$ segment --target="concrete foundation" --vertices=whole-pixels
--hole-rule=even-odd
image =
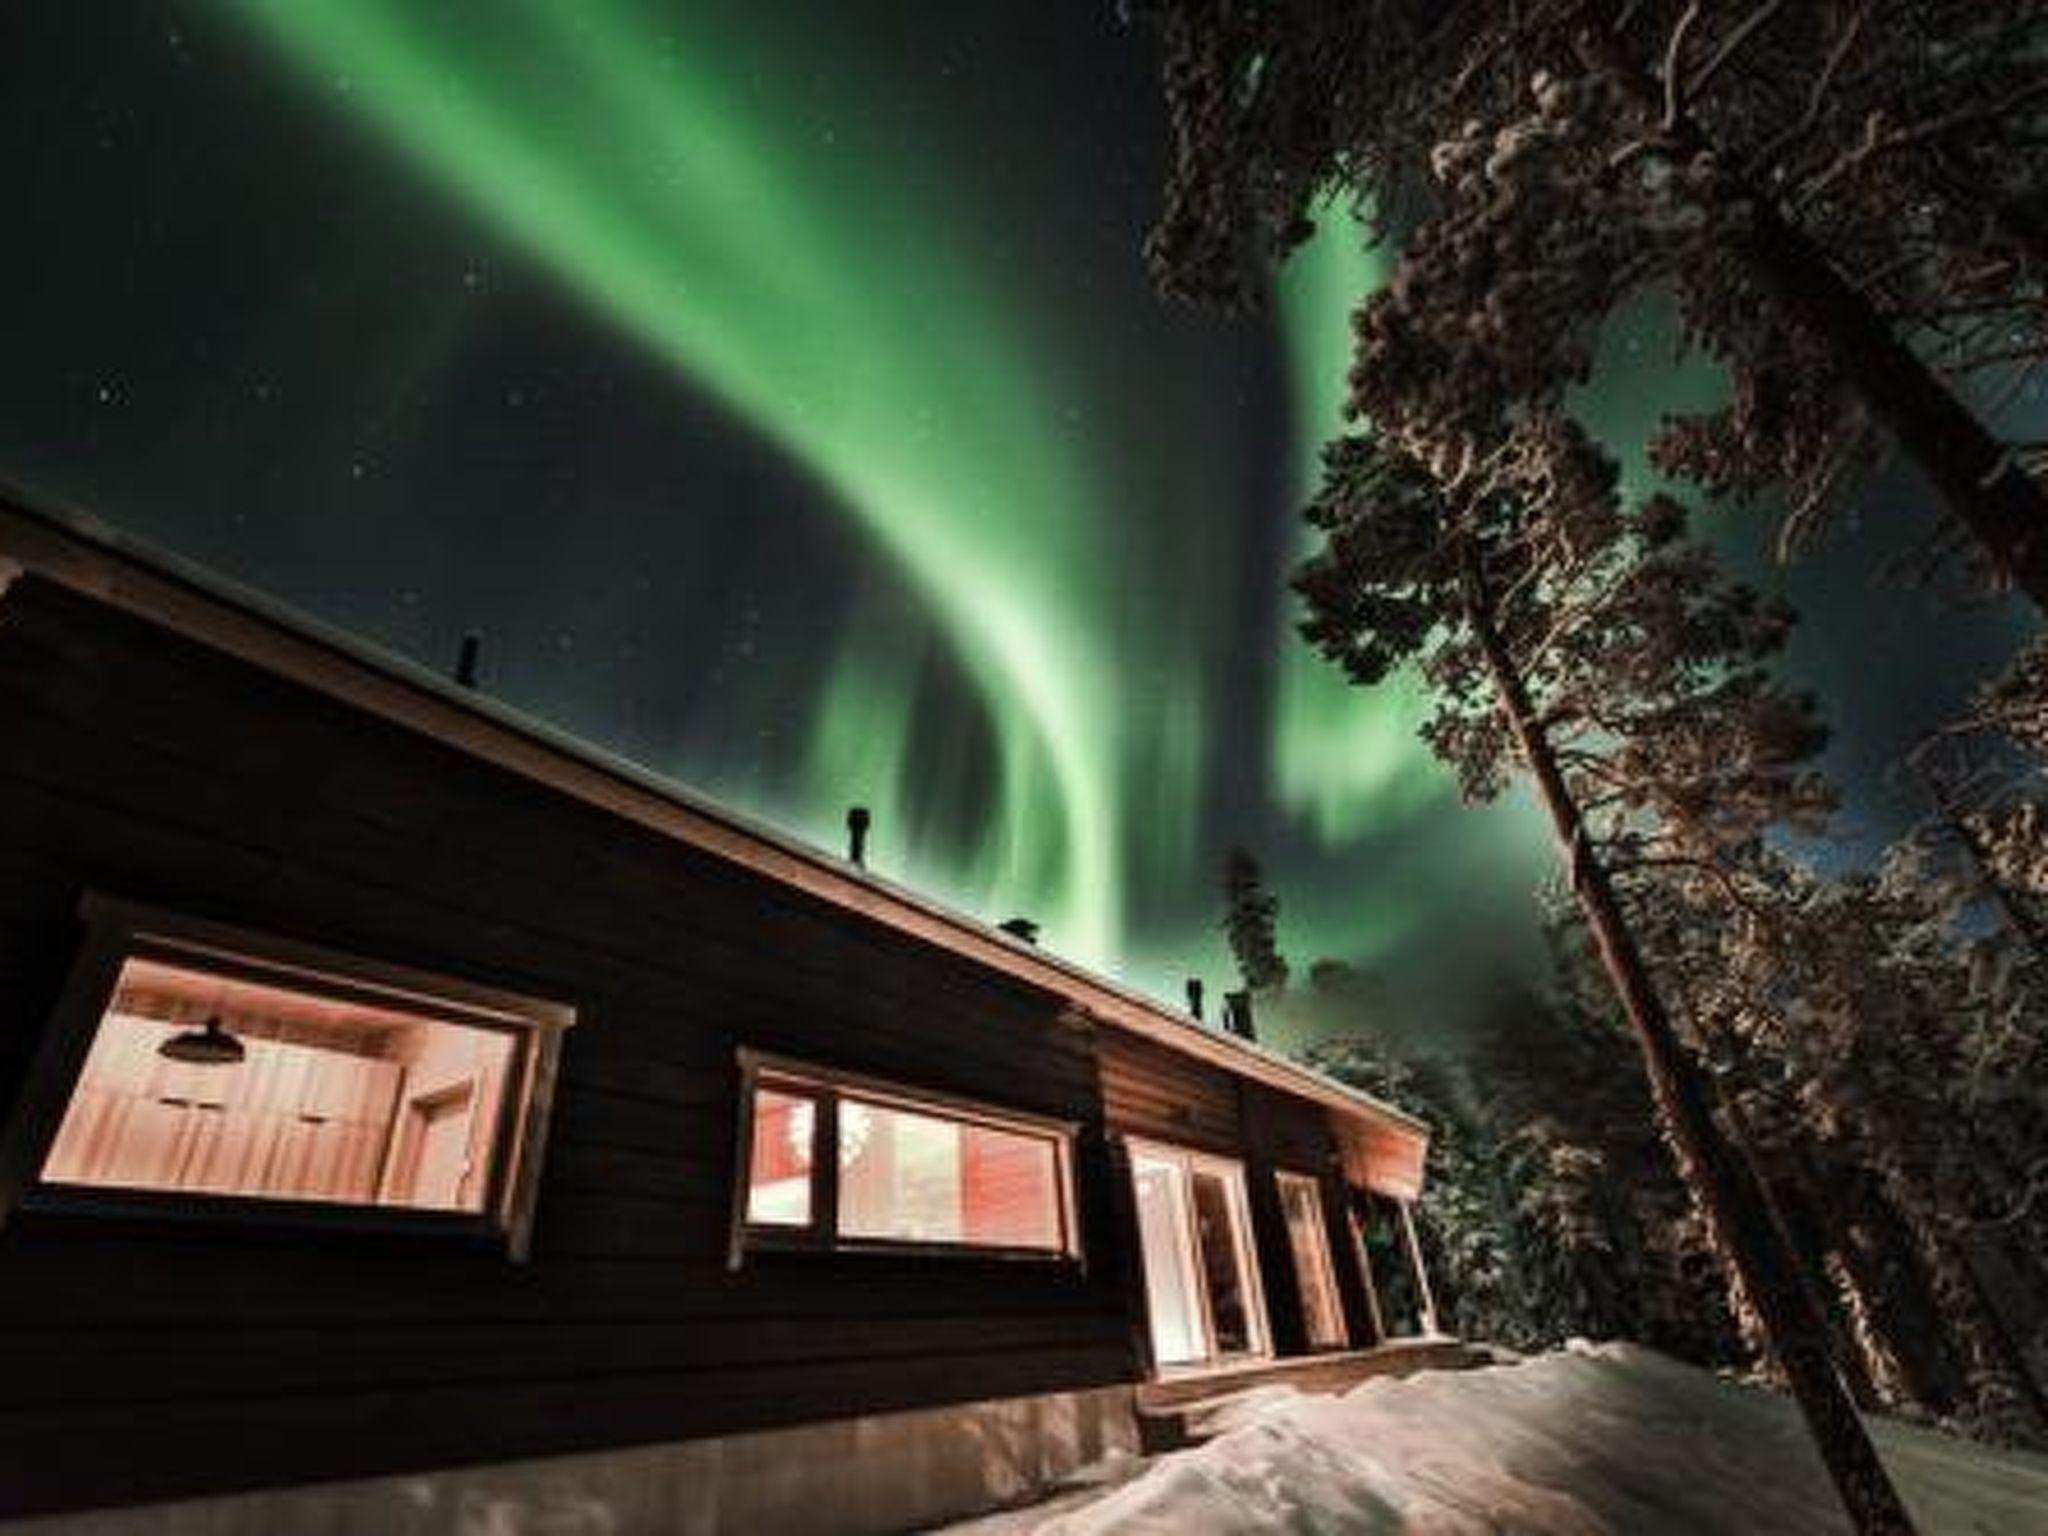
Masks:
[[[673,1536],[724,1533],[860,1536],[910,1530],[1035,1499],[1078,1468],[1114,1450],[1136,1452],[1139,1442],[1132,1387],[1116,1387],[859,1418],[720,1438],[3,1522],[4,1536],[444,1536]]]

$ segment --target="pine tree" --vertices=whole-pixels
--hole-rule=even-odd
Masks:
[[[1823,740],[1809,701],[1776,689],[1758,664],[1783,645],[1790,615],[1719,578],[1705,550],[1683,542],[1684,511],[1663,497],[1624,512],[1613,463],[1567,420],[1522,422],[1510,443],[1527,495],[1454,487],[1372,438],[1346,438],[1327,453],[1325,485],[1309,512],[1327,543],[1296,580],[1312,614],[1303,633],[1361,684],[1417,659],[1439,705],[1423,734],[1457,772],[1469,798],[1491,798],[1517,769],[1528,773],[1555,837],[1566,882],[1636,1043],[1679,1169],[1761,1324],[1852,1514],[1866,1533],[1912,1529],[1828,1356],[1824,1330],[1755,1172],[1718,1123],[1713,1087],[1653,982],[1616,885],[1616,871],[1669,865],[1710,872],[1727,852],[1754,844],[1766,828],[1817,823],[1830,798],[1807,764]]]
[[[1242,980],[1254,994],[1273,994],[1285,989],[1290,969],[1277,944],[1278,901],[1265,886],[1262,872],[1255,858],[1243,848],[1232,848],[1225,858],[1223,881],[1226,910],[1224,929]]]
[[[2032,1171],[2048,1152],[2025,1085],[2016,1096],[1974,1090],[1973,1046],[1991,1038],[2001,999],[1974,982],[1966,935],[1918,882],[1856,873],[1824,881],[1778,857],[1766,857],[1736,871],[1742,911],[1733,911],[1705,887],[1639,889],[1634,902],[1654,967],[1719,1050],[1721,1072],[1762,1150],[1809,1193],[1809,1277],[1816,1258],[1871,1338],[1876,1376],[1888,1357],[1905,1371],[1919,1357],[1917,1400],[1936,1411],[1959,1413],[1978,1434],[2039,1445],[2048,1424],[2019,1342],[1977,1270],[1985,1245],[2008,1236],[2010,1256],[2040,1282]],[[1887,1327],[1878,1275],[1897,1280],[1932,1303]],[[1959,1379],[1954,1392],[1941,1383],[1909,1329],[1936,1337]]]
[[[1972,404],[1970,378],[1998,379],[2048,354],[2042,290],[2048,142],[2041,11],[2026,0],[1880,0],[1855,6],[1761,4],[1738,16],[1674,0],[1527,7],[1425,0],[1154,0],[1175,142],[1166,207],[1150,251],[1161,287],[1179,296],[1242,306],[1259,294],[1266,268],[1304,238],[1320,197],[1363,199],[1390,211],[1408,236],[1391,283],[1362,308],[1353,410],[1443,473],[1482,472],[1517,418],[1556,411],[1589,373],[1602,326],[1625,305],[1652,293],[1676,298],[1686,340],[1728,370],[1731,404],[1706,418],[1672,422],[1653,451],[1662,466],[1722,493],[1783,496],[1788,545],[1802,543],[1891,443],[1934,485],[1993,578],[2048,606],[2048,495],[2028,469],[2030,449],[1998,439]]]
[[[2002,676],[1980,689],[1961,719],[1922,743],[1909,762],[1932,807],[1933,819],[1919,831],[1916,849],[1949,882],[1952,896],[1987,904],[1998,923],[2028,950],[2031,964],[2048,963],[2048,641],[2036,640],[2020,653]]]

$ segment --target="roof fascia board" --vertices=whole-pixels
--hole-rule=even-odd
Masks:
[[[0,484],[0,594],[25,571],[33,573],[691,846],[1055,994],[1111,1025],[1349,1116],[1374,1119],[1426,1141],[1429,1127],[1415,1117],[1254,1045],[1208,1032],[1125,987],[883,878],[851,867],[774,829],[703,800],[670,781],[403,659],[393,656],[170,554],[145,546],[85,514],[36,509]]]

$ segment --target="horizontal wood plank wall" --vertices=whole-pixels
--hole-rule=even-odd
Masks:
[[[1115,1219],[1093,1040],[1058,998],[842,912],[57,588],[27,578],[0,601],[0,1104],[12,1104],[74,952],[85,888],[573,1003],[529,1263],[435,1240],[17,1214],[0,1233],[0,1515],[638,1443],[958,1400],[1100,1385],[1136,1376],[1124,1225]],[[773,1254],[725,1269],[739,1044],[1080,1122],[1084,1268],[998,1260]]]
[[[1110,1131],[1238,1156],[1242,1149],[1243,1131],[1239,1100],[1239,1079],[1224,1071],[1174,1053],[1148,1040],[1104,1033],[1097,1045],[1105,1112]]]

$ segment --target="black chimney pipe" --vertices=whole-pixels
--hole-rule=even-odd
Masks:
[[[481,638],[477,631],[468,631],[462,637],[455,675],[455,683],[466,689],[475,689],[477,685]]]
[[[1249,990],[1237,990],[1225,994],[1225,1022],[1227,1030],[1251,1043],[1257,1041],[1252,1008],[1252,999]]]
[[[865,867],[865,847],[871,820],[869,810],[863,806],[856,805],[847,810],[846,821],[849,835],[848,858],[856,866]]]
[[[1204,1017],[1204,984],[1199,977],[1188,977],[1185,983],[1186,994],[1189,1012],[1198,1021]]]

